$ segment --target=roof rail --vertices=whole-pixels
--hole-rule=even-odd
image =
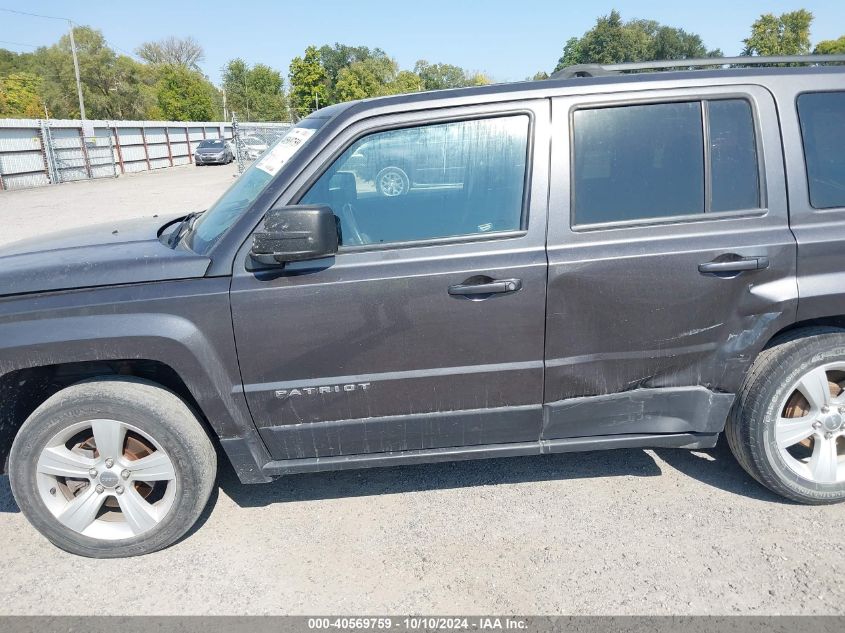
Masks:
[[[580,64],[566,67],[552,74],[549,78],[554,79],[581,77],[594,77],[610,75],[628,71],[672,69],[684,69],[701,67],[724,66],[741,66],[783,64],[803,64],[810,65],[830,63],[845,63],[845,55],[807,55],[785,56],[747,56],[662,60],[643,62],[604,64]]]

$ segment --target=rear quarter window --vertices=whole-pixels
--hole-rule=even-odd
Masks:
[[[806,164],[809,197],[812,207],[819,209],[845,207],[845,92],[828,92],[824,93],[808,93],[800,95],[797,102]]]

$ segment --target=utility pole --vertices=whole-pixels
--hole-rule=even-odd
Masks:
[[[69,20],[68,20],[71,49],[74,67],[78,96],[81,121],[86,119],[79,67],[75,43],[73,22]]]
[[[0,8],[2,12],[22,15],[39,18],[63,21],[67,22],[69,27],[69,35],[75,75],[79,105],[80,117],[84,122],[86,118],[80,74],[74,35],[74,24],[69,18],[31,13],[12,9]]]
[[[227,107],[227,100],[225,88],[224,88],[222,89],[221,89],[223,101],[223,120],[225,121],[229,119]]]

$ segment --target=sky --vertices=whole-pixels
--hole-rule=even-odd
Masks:
[[[285,78],[291,58],[302,54],[308,44],[341,43],[382,48],[404,68],[410,69],[418,59],[456,64],[471,71],[482,71],[496,81],[522,80],[541,70],[552,71],[568,38],[581,35],[594,24],[596,18],[616,7],[625,19],[646,18],[699,34],[708,48],[719,48],[727,55],[739,54],[753,22],[762,12],[780,13],[806,7],[816,15],[812,29],[812,43],[845,35],[845,0],[710,0],[706,2],[641,0],[616,0],[595,2],[486,0],[467,1],[457,0],[322,0],[313,4],[300,0],[296,2],[142,0],[133,2],[90,0],[64,1],[0,0],[0,8],[67,18],[100,29],[113,48],[129,55],[142,42],[169,36],[193,36],[206,49],[202,70],[217,84],[223,67],[230,58],[241,57],[250,64],[263,63],[283,71]],[[0,12],[0,47],[22,52],[55,42],[67,29],[65,22]]]

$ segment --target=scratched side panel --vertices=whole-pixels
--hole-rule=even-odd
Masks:
[[[570,398],[615,394],[640,389],[702,387],[711,392],[736,393],[751,362],[775,332],[794,322],[797,310],[796,245],[789,228],[781,142],[774,102],[769,92],[758,86],[713,86],[698,89],[657,91],[646,95],[614,95],[614,105],[645,100],[657,101],[693,98],[743,97],[751,103],[757,125],[758,154],[762,167],[760,176],[762,209],[721,215],[703,214],[692,218],[582,229],[570,228],[570,203],[572,191],[568,177],[555,179],[555,173],[570,174],[570,111],[599,97],[556,100],[553,107],[552,183],[549,214],[549,281],[547,307],[545,403],[558,403]],[[698,265],[729,256],[769,258],[769,268],[744,272],[729,278],[699,273]],[[665,432],[665,421],[655,416],[626,425],[614,423],[611,432]],[[714,424],[711,419],[695,420],[693,406],[675,409],[688,412],[687,425],[691,431],[711,432]],[[589,434],[590,426],[580,419],[568,433],[562,421],[554,436]],[[595,434],[608,432],[598,410],[592,429]],[[701,396],[692,391],[673,396],[693,400]]]

